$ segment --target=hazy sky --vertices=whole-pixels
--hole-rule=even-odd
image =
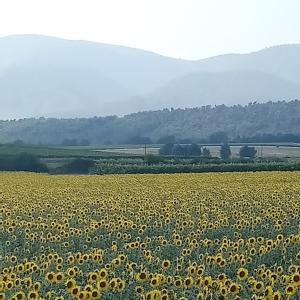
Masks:
[[[28,33],[50,35],[73,39],[81,39],[129,46],[149,50],[170,56],[191,59],[197,59],[230,52],[249,52],[273,45],[289,43],[300,43],[300,0],[294,0],[0,0],[0,36]]]

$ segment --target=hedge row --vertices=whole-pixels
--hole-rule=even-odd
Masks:
[[[243,163],[221,164],[195,164],[187,165],[183,164],[169,165],[164,164],[154,165],[132,165],[100,164],[96,164],[93,168],[89,169],[91,174],[101,174],[99,175],[108,174],[141,174],[178,173],[193,173],[216,172],[245,172],[268,171],[300,171],[300,163],[286,163],[278,162],[280,163],[273,162],[275,163],[249,163],[247,164]]]

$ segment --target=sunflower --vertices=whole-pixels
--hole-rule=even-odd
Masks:
[[[68,291],[71,291],[76,285],[76,281],[73,279],[68,279],[66,282],[66,287]]]
[[[232,283],[229,287],[229,292],[234,295],[237,295],[238,294],[240,289],[239,285],[238,285],[234,283]]]
[[[300,285],[300,275],[297,271],[297,273],[294,273],[291,277],[291,281],[294,286],[299,287]]]
[[[108,289],[108,283],[106,279],[101,279],[101,280],[97,282],[97,287],[100,291],[104,291]]]
[[[169,300],[170,298],[168,294],[164,294],[161,296],[161,300]]]
[[[88,275],[88,282],[92,282],[90,283],[95,282],[96,282],[98,278],[98,274],[95,272],[90,272]]]
[[[117,286],[116,290],[119,292],[122,292],[125,288],[125,281],[123,280],[119,280]]]
[[[106,269],[105,268],[101,268],[103,269],[100,269],[98,273],[99,273],[100,278],[106,278],[108,275],[108,273]]]
[[[27,298],[30,299],[39,299],[39,295],[37,291],[31,290],[33,291],[29,291],[27,295]]]
[[[273,290],[272,286],[268,286],[265,288],[264,295],[266,298],[268,300],[272,299],[273,295]]]
[[[169,268],[170,268],[171,264],[172,263],[168,260],[163,260],[161,266],[163,267],[161,268],[165,270]]]
[[[21,300],[26,299],[25,293],[23,292],[17,292],[19,293],[15,294],[15,297],[17,300]]]
[[[47,279],[45,280],[51,283],[53,283],[55,280],[55,274],[52,272],[48,272],[50,273],[46,273],[45,279]]]
[[[147,280],[148,276],[149,275],[145,272],[141,272],[137,274],[136,275],[135,277],[138,282],[143,282]]]
[[[194,282],[192,277],[188,277],[184,279],[184,287],[187,288],[191,288],[192,287]]]
[[[285,294],[289,297],[290,297],[296,294],[297,290],[297,289],[293,284],[289,284],[285,289]]]
[[[77,299],[83,300],[88,299],[88,293],[85,291],[80,291],[77,296]]]
[[[77,297],[78,293],[79,295],[80,290],[77,286],[73,286],[75,287],[70,288],[69,293],[70,294],[75,297]]]
[[[211,276],[208,276],[204,277],[204,278],[202,282],[203,286],[211,286],[212,284],[212,280]]]
[[[237,272],[237,276],[240,281],[243,281],[247,279],[248,275],[248,270],[244,268],[239,268]]]
[[[262,281],[257,281],[259,282],[255,282],[253,287],[254,289],[254,291],[259,293],[263,291],[264,289],[264,285]]]
[[[64,274],[61,272],[57,273],[56,273],[54,277],[54,282],[57,283],[62,283],[64,280]]]
[[[160,278],[157,276],[156,276],[152,278],[151,277],[150,284],[152,287],[156,287],[160,285]]]
[[[282,299],[282,295],[281,295],[280,291],[277,291],[273,293],[272,300],[281,300]]]
[[[137,286],[136,285],[135,290],[137,294],[141,294],[145,291],[144,290],[142,286]]]
[[[68,268],[66,272],[66,273],[68,277],[72,278],[76,276],[76,272],[74,268]]]
[[[181,279],[179,278],[177,278],[174,282],[174,286],[180,288],[178,287],[182,287],[183,284]]]
[[[99,299],[100,297],[100,293],[97,289],[93,289],[91,292],[91,298],[94,299]]]

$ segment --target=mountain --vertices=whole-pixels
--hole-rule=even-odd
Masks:
[[[218,105],[226,103],[226,105],[243,104],[256,101],[261,102],[296,99],[300,94],[300,85],[291,81],[279,77],[271,74],[258,71],[224,71],[220,72],[208,72],[190,73],[172,80],[170,82],[149,95],[138,101],[147,110],[163,109],[165,107],[171,107],[175,108],[186,107],[192,108],[200,105],[208,105],[213,104]]]
[[[88,116],[118,113],[116,102],[122,102],[136,95],[149,92],[172,79],[187,72],[189,68],[183,61],[162,56],[149,52],[125,47],[108,45],[84,41],[74,41],[42,36],[28,35],[20,35],[0,38],[0,101],[1,107],[0,118],[16,118],[38,116]]]
[[[171,58],[146,51],[127,47],[83,41],[76,41],[36,35],[16,35],[0,38],[0,119],[32,117],[88,117],[96,115],[123,114],[145,110],[167,107],[190,107],[211,104],[244,104],[253,101],[261,102],[300,98],[300,45],[286,45],[273,47],[247,54],[228,54],[200,60],[192,61]]]

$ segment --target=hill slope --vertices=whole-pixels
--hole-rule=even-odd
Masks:
[[[187,107],[221,103],[230,104],[247,103],[254,100],[263,102],[271,100],[300,98],[300,45],[289,45],[273,47],[249,54],[229,54],[196,61],[182,60],[163,56],[150,52],[126,47],[83,41],[74,41],[35,35],[18,35],[0,38],[0,119],[47,116],[65,117],[92,116],[96,115],[121,114],[165,107]]]
[[[124,143],[137,137],[148,137],[155,141],[162,137],[173,135],[178,139],[190,138],[197,142],[219,131],[225,131],[230,138],[249,137],[260,134],[270,134],[277,135],[278,133],[300,135],[300,101],[282,102],[270,102],[261,104],[254,103],[244,106],[238,105],[230,107],[223,105],[213,107],[205,106],[200,108],[151,111],[132,114],[122,117],[89,118],[71,119],[47,119],[43,118],[35,119],[26,119],[10,121],[0,121],[0,142],[12,142],[18,138],[28,143],[59,144],[65,139],[87,139],[93,144]]]
[[[296,99],[300,94],[300,85],[282,78],[270,74],[257,71],[229,71],[227,72],[191,73],[175,79],[144,98],[137,101],[147,110],[168,107],[178,108],[183,107],[196,107],[200,105],[221,104],[231,105],[238,104],[246,104],[253,101],[262,102],[277,100],[283,100]]]

